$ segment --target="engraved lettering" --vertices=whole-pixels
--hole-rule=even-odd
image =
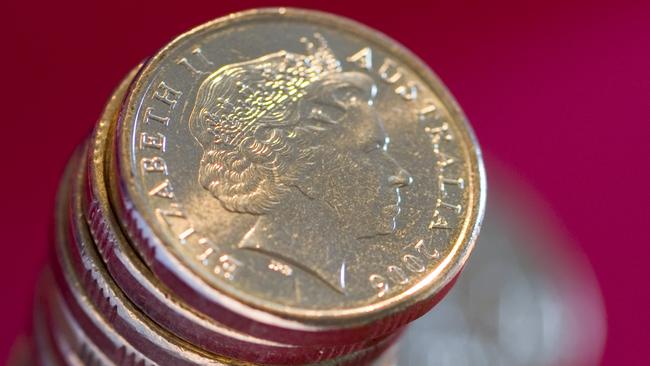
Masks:
[[[399,267],[400,266],[398,266],[392,265],[388,266],[388,275],[390,279],[399,284],[405,284],[409,281],[408,277],[404,271],[404,270]]]
[[[145,109],[144,120],[147,125],[148,124],[152,121],[162,124],[163,126],[167,126],[169,123],[169,117],[164,117],[156,115],[152,113],[153,108],[149,107]]]
[[[195,232],[194,228],[190,226],[189,228],[181,232],[178,236],[178,237],[182,244],[186,243],[187,238],[193,234],[195,233]]]
[[[367,70],[372,70],[372,51],[370,47],[365,47],[353,55],[346,58],[346,60],[350,62],[355,63],[360,67]]]
[[[408,270],[415,273],[420,273],[424,271],[425,267],[421,259],[411,254],[407,254],[402,257],[402,261]]]
[[[167,167],[166,163],[163,158],[157,157],[151,158],[142,158],[141,163],[143,171],[149,173],[156,173],[154,172],[161,173],[167,175]]]
[[[435,228],[446,229],[450,229],[448,222],[440,213],[439,210],[436,209],[433,214],[432,220],[427,228],[431,229]]]
[[[225,254],[219,257],[219,261],[218,265],[214,268],[213,272],[218,275],[222,275],[225,279],[234,280],[237,269],[243,264],[230,255]]]
[[[184,219],[185,217],[184,213],[180,210],[180,205],[173,203],[169,205],[169,209],[164,209],[158,208],[155,210],[156,216],[163,220],[167,226],[171,229],[171,224],[168,218]]]
[[[431,135],[436,135],[438,136],[448,131],[449,129],[449,123],[445,122],[439,127],[425,127],[425,132],[426,132]]]
[[[435,163],[439,166],[437,167],[444,168],[456,162],[456,158],[452,156],[442,152],[438,152],[437,156],[438,158],[437,163]]]
[[[396,88],[395,91],[400,96],[407,101],[411,101],[417,98],[418,92],[418,87],[416,83],[411,81],[407,81],[406,85],[402,85]]]
[[[435,154],[440,154],[440,143],[443,139],[447,141],[453,140],[453,137],[449,130],[449,125],[446,121],[439,127],[425,127],[425,132],[430,135],[431,141],[433,148]]]
[[[462,211],[462,206],[459,204],[456,205],[445,202],[440,199],[437,199],[436,207],[445,207],[454,211],[456,214],[460,214]]]
[[[174,198],[174,194],[173,189],[169,180],[165,179],[164,181],[149,191],[149,195],[152,196],[156,195],[163,198],[172,199]]]
[[[161,81],[155,91],[153,97],[159,101],[167,105],[172,109],[175,107],[178,101],[182,94],[182,92],[171,87],[163,81]]]
[[[214,249],[212,248],[207,248],[205,251],[195,257],[206,266],[207,264],[207,260],[210,255],[214,253]],[[205,239],[203,238],[199,240],[199,243],[201,243],[201,240]]]
[[[170,209],[164,209],[158,208],[156,209],[156,213],[159,217],[164,219],[167,217],[175,217],[184,218],[185,216],[181,209],[180,205],[175,203],[171,203],[173,204],[170,204]]]
[[[166,138],[163,134],[159,133],[151,134],[147,132],[141,132],[140,137],[140,149],[144,149],[146,147],[160,150],[164,152],[166,149]]]
[[[195,56],[205,64],[209,66],[213,66],[214,65],[213,62],[208,59],[203,53],[201,48],[199,47],[197,47],[192,50],[192,54]]]
[[[199,75],[207,73],[209,71],[204,71],[197,69],[199,63],[207,69],[211,69],[214,64],[204,55],[201,48],[197,47],[192,50],[193,59],[198,61],[196,66],[192,63],[185,57],[180,58],[176,63],[185,67],[194,75]]]
[[[378,71],[380,77],[385,81],[390,84],[394,84],[401,79],[403,75],[401,70],[394,61],[389,58],[386,58],[381,66]]]
[[[205,72],[200,71],[193,66],[188,60],[188,59],[184,57],[180,59],[177,62],[178,65],[182,65],[186,67],[191,73],[195,75],[199,75],[205,73]]]
[[[422,108],[419,113],[419,119],[422,121],[426,120],[428,115],[432,115],[434,120],[438,118],[438,110],[437,108],[433,103]]]
[[[221,254],[218,258],[216,264],[213,269],[213,273],[221,276],[229,280],[234,280],[237,270],[244,265],[233,256],[228,254]],[[196,256],[197,260],[206,266],[210,265],[209,257],[220,254],[213,248],[213,244],[209,239],[202,237],[197,240],[198,245],[206,247],[204,251]],[[179,233],[179,238],[181,242],[197,232],[191,226],[180,234]]]
[[[387,292],[389,288],[388,282],[387,282],[385,278],[380,275],[374,274],[372,274],[369,278],[371,285],[374,289],[378,290],[377,296],[379,297],[383,297]]]
[[[440,254],[437,249],[435,249],[431,250],[426,247],[424,240],[420,240],[416,243],[415,247],[416,251],[423,256],[427,258],[434,259],[439,258]]]
[[[464,189],[464,182],[463,178],[452,179],[443,177],[444,176],[439,176],[440,185],[440,189],[445,192],[445,186],[448,185],[452,185],[456,186],[460,189]]]

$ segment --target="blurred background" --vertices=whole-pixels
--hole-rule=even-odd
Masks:
[[[518,328],[540,326],[552,340],[563,328],[554,323],[536,323],[516,306],[531,306],[531,299],[549,288],[529,286],[511,293],[504,284],[510,279],[538,275],[550,281],[556,303],[569,310],[563,318],[578,342],[588,348],[587,364],[620,365],[647,365],[650,336],[650,243],[646,231],[650,223],[650,2],[636,1],[500,1],[496,2],[462,1],[399,2],[305,1],[158,1],[128,2],[50,2],[6,1],[1,5],[2,65],[0,146],[3,238],[0,259],[0,325],[0,360],[6,360],[15,337],[29,327],[33,290],[39,271],[46,261],[55,190],[65,162],[76,145],[89,133],[113,88],[130,69],[178,34],[198,24],[233,11],[260,6],[284,5],[320,9],[356,19],[393,37],[422,58],[442,79],[461,105],[473,125],[484,152],[489,179],[487,227],[492,209],[496,231],[486,231],[479,244],[491,245],[495,252],[516,256],[517,271],[497,274],[493,288],[507,288],[485,296],[502,303],[501,316],[510,315]],[[438,309],[439,319],[453,319],[453,301],[472,305],[464,296],[469,286],[457,291]],[[550,345],[533,337],[521,347],[540,350]],[[509,241],[489,232],[516,232]],[[519,341],[515,331],[506,343]],[[446,325],[437,320],[437,331]],[[500,255],[490,261],[509,259]],[[441,338],[451,332],[439,332]]]

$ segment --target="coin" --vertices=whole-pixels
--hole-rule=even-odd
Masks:
[[[92,342],[91,338],[85,332],[83,328],[75,319],[67,308],[65,302],[55,290],[56,286],[47,286],[50,290],[49,298],[45,303],[51,307],[50,319],[56,324],[44,327],[44,332],[48,329],[57,333],[57,327],[63,328],[56,334],[55,338],[49,337],[50,345],[64,357],[57,355],[54,359],[56,365],[110,365],[115,364],[108,360],[99,347]],[[303,366],[360,366],[364,365],[383,366],[387,364],[373,361],[376,357],[393,344],[402,335],[398,333],[392,335],[370,347],[350,353],[338,358],[315,363],[303,364]],[[119,364],[142,362],[142,359],[130,358],[126,353],[124,358]],[[59,321],[55,322],[58,317]],[[47,312],[42,312],[47,315]]]
[[[54,349],[52,339],[49,331],[49,327],[45,318],[45,313],[43,306],[44,301],[43,299],[44,295],[42,285],[37,289],[36,298],[37,300],[34,307],[33,330],[33,336],[36,349],[37,350],[36,357],[37,364],[43,366],[50,366],[61,365],[63,361]]]
[[[51,324],[43,327],[43,331],[55,334],[50,337],[48,346],[53,348],[54,362],[58,365],[114,365],[106,356],[99,347],[92,342],[92,337],[88,336],[67,307],[65,302],[50,279],[41,290],[45,291],[46,299],[41,303],[49,307],[48,311],[40,311],[44,316],[49,318]],[[373,361],[376,357],[394,344],[401,334],[399,332],[378,342],[370,347],[350,353],[338,358],[315,363],[303,364],[303,366],[360,366],[365,365],[382,366],[387,364]],[[123,359],[116,364],[143,362],[143,360],[135,358],[131,354],[125,353]]]
[[[393,346],[402,334],[402,329],[377,342],[373,345],[364,349],[353,352],[335,359],[331,359],[308,365],[306,366],[365,366],[387,366],[384,361],[377,358],[381,355],[388,349]]]
[[[59,364],[80,365],[109,365],[112,363],[100,349],[90,342],[84,331],[79,327],[71,312],[67,307],[57,287],[50,278],[42,289],[45,293],[44,310],[45,316],[48,320],[48,329],[51,336],[53,347],[60,361]]]
[[[257,338],[226,327],[192,310],[175,298],[174,294],[163,286],[159,282],[144,265],[123,236],[108,201],[104,172],[107,143],[110,138],[110,130],[115,127],[114,121],[119,110],[120,104],[136,71],[135,69],[121,84],[107,104],[104,112],[97,125],[88,150],[88,186],[82,190],[85,194],[85,199],[81,206],[85,214],[90,231],[95,241],[103,260],[116,283],[129,299],[153,320],[174,334],[201,348],[214,353],[252,362],[278,364],[315,362],[340,356],[372,345],[379,340],[372,339],[362,342],[337,346],[303,346],[299,347]]]
[[[467,365],[595,365],[599,362],[605,338],[605,316],[596,279],[582,255],[557,227],[557,222],[532,191],[514,177],[514,173],[491,164],[491,200],[481,232],[481,245],[477,247],[461,278],[447,297],[433,311],[414,322],[399,342],[399,364],[424,366]]]
[[[91,238],[88,232],[84,232],[81,205],[81,189],[85,174],[82,168],[72,178],[70,183],[62,185],[61,195],[57,204],[57,217],[60,225],[57,229],[57,259],[54,264],[54,275],[46,275],[46,300],[40,302],[48,307],[47,311],[41,312],[50,315],[51,324],[46,327],[53,333],[54,348],[62,359],[61,364],[121,364],[128,362],[147,365],[172,363],[176,364],[227,365],[242,365],[249,364],[232,359],[222,358],[218,361],[203,354],[190,345],[175,341],[173,336],[161,330],[153,323],[139,314],[126,300],[101,267],[99,254],[93,251]],[[401,335],[399,331],[367,347],[337,358],[309,364],[315,366],[364,365],[369,363]],[[84,166],[83,160],[71,159],[71,166],[79,165]],[[83,281],[76,277],[83,271]],[[70,220],[66,220],[66,211],[70,213]],[[53,285],[53,279],[57,280],[58,286]],[[68,187],[72,188],[72,192],[66,192]],[[71,236],[65,237],[68,232]]]
[[[203,365],[243,365],[248,364],[207,353],[190,344],[179,339],[140,313],[113,282],[103,265],[86,227],[79,225],[85,223],[80,207],[81,184],[85,178],[84,170],[78,169],[71,172],[70,181],[62,185],[73,187],[73,192],[68,192],[63,188],[57,205],[56,256],[53,267],[54,275],[66,305],[89,339],[113,362],[120,364],[125,358],[146,364]],[[85,161],[73,158],[70,163],[72,166],[83,165]]]
[[[34,365],[35,361],[34,345],[33,338],[26,335],[19,335],[10,347],[9,356],[6,362],[7,366],[29,366]]]
[[[355,22],[319,12],[280,8],[248,11],[221,18],[183,34],[149,60],[135,80],[124,105],[116,134],[112,201],[134,246],[157,277],[187,304],[223,324],[261,338],[294,344],[345,344],[388,333],[426,312],[459,272],[471,252],[479,230],[485,204],[485,177],[478,145],[463,113],[440,81],[420,60],[394,41]]]

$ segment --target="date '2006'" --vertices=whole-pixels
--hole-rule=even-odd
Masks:
[[[388,292],[391,286],[398,285],[403,285],[409,282],[410,276],[424,272],[426,268],[425,263],[430,259],[436,259],[441,256],[437,249],[430,248],[425,244],[424,240],[420,240],[412,246],[413,252],[402,255],[400,264],[396,265],[389,265],[383,275],[377,274],[370,275],[369,280],[373,288],[378,291],[377,296],[382,297]]]

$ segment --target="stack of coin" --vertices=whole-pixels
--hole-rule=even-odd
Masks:
[[[313,11],[278,8],[252,10],[217,19],[181,35],[126,77],[108,102],[91,138],[72,157],[59,190],[54,238],[55,255],[38,291],[35,313],[35,342],[41,364],[198,365],[365,365],[396,341],[405,325],[427,312],[442,298],[458,276],[476,241],[485,205],[485,180],[479,148],[462,112],[444,86],[420,60],[392,40],[353,21]]]

